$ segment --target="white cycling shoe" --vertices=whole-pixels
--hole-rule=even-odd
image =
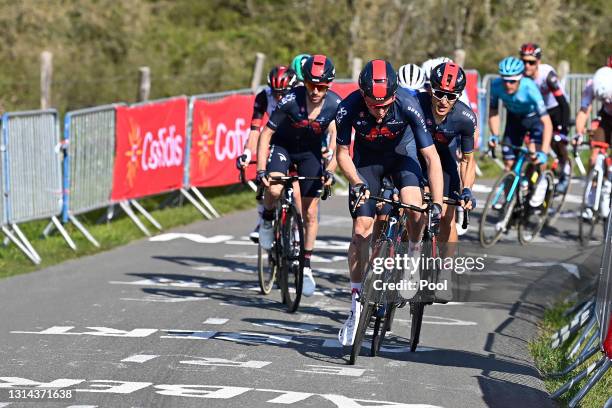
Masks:
[[[259,231],[259,245],[265,250],[270,250],[272,247],[274,239],[273,225],[272,221],[264,220],[260,226]]]
[[[315,291],[316,287],[316,283],[313,276],[311,267],[304,267],[303,272],[303,280],[302,295],[309,297],[313,295]]]
[[[546,178],[542,178],[538,183],[532,196],[528,204],[532,207],[538,207],[543,204],[548,186],[548,182],[547,182]]]
[[[351,310],[348,317],[340,330],[338,334],[338,339],[340,343],[344,346],[351,346],[353,345],[359,322],[361,310],[361,304],[357,303],[355,310]]]

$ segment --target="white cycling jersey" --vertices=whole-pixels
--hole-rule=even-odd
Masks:
[[[538,69],[537,76],[533,79],[540,91],[544,100],[547,110],[549,110],[558,106],[556,96],[560,96],[561,94],[567,98],[564,86],[559,80],[557,75],[552,66],[548,64],[539,64]]]
[[[594,99],[595,99],[593,85],[593,80],[589,79],[586,84],[584,88],[582,93],[581,104],[581,109],[585,110],[592,104]],[[607,114],[612,115],[612,103],[607,103],[603,102],[603,109]]]

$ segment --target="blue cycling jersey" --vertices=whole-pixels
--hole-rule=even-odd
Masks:
[[[490,91],[490,109],[498,109],[498,100],[501,99],[507,110],[516,115],[522,117],[535,115],[542,116],[547,114],[547,110],[542,96],[537,86],[533,80],[529,78],[521,78],[518,90],[512,94],[508,94],[505,89],[502,78],[497,78],[492,81]]]

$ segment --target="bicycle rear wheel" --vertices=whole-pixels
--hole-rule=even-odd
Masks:
[[[424,302],[410,302],[411,323],[410,352],[415,352],[417,348],[420,339],[420,335],[425,304]]]
[[[377,316],[374,327],[374,331],[372,339],[371,356],[375,356],[379,354],[386,335],[391,328],[391,324],[395,313],[396,305],[394,304],[388,304],[384,312],[384,316],[382,317]]]
[[[487,199],[480,221],[479,229],[480,243],[485,248],[493,246],[500,238],[504,230],[508,228],[509,218],[512,214],[516,202],[514,198],[509,196],[517,193],[518,185],[513,187],[515,180],[517,176],[512,170],[503,174],[494,185]]]
[[[265,251],[262,247],[258,245],[258,264],[257,268],[258,272],[258,277],[261,293],[267,295],[270,293],[273,287],[277,272],[277,266],[272,251]]]
[[[280,284],[283,298],[290,313],[294,312],[298,309],[302,294],[304,259],[304,236],[302,220],[300,215],[294,206],[290,206],[281,217],[281,239],[282,245],[280,249],[281,258],[280,265]]]
[[[556,221],[559,217],[563,209],[569,189],[570,189],[571,181],[574,168],[573,160],[568,160],[570,167],[570,171],[569,175],[568,186],[564,192],[558,192],[556,188],[558,184],[558,180],[562,175],[564,170],[562,166],[557,166],[557,169],[553,173],[555,180],[555,188],[550,207],[549,214],[546,224],[552,226]]]
[[[357,329],[351,351],[349,362],[350,365],[354,365],[360,352],[367,328],[368,328],[371,318],[374,312],[375,306],[370,303],[368,299],[364,299],[362,304],[360,300],[360,305],[357,305],[357,307],[362,307],[362,311],[360,317]]]
[[[543,173],[541,177],[545,177],[547,184],[547,189],[543,203],[537,207],[531,207],[528,202],[524,202],[524,209],[523,216],[518,226],[518,234],[519,242],[524,245],[529,243],[535,239],[543,227],[547,219],[547,218],[554,192],[554,178],[551,172],[547,170]]]
[[[585,183],[585,188],[582,199],[582,203],[580,209],[580,214],[578,214],[579,222],[579,240],[581,245],[586,246],[594,237],[596,225],[599,223],[600,219],[599,212],[591,208],[594,203],[588,203],[590,194],[595,194],[597,187],[601,190],[601,186],[598,187],[598,171],[594,169],[588,173]],[[590,219],[582,217],[585,212],[589,207],[593,215]]]

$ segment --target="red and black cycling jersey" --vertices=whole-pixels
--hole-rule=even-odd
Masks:
[[[426,126],[423,112],[417,98],[406,90],[401,88],[397,90],[395,99],[381,123],[377,123],[375,118],[370,114],[360,91],[355,91],[345,98],[340,105],[336,115],[337,137],[337,145],[350,145],[352,129],[355,128],[355,149],[363,156],[394,150],[400,144],[407,144],[415,137],[417,144],[417,148],[422,149],[433,144],[432,138]]]
[[[266,87],[257,94],[255,98],[252,118],[250,126],[251,130],[260,130],[264,116],[267,113],[269,118],[271,114],[277,105],[277,102],[272,95],[270,87]]]
[[[471,153],[474,148],[474,135],[477,124],[477,120],[473,110],[458,99],[453,108],[447,115],[442,122],[436,124],[432,108],[431,95],[427,92],[423,92],[418,95],[419,101],[423,110],[427,127],[432,135],[434,142],[438,151],[445,149],[449,149],[449,145],[461,146],[462,153]]]
[[[324,98],[320,113],[314,120],[309,120],[306,101],[307,96],[305,87],[297,87],[281,99],[277,107],[273,112],[266,126],[275,131],[271,141],[271,145],[278,145],[283,147],[290,153],[309,151],[315,151],[320,152],[323,138],[330,123],[334,120],[338,106],[341,101],[340,96],[329,89]]]

